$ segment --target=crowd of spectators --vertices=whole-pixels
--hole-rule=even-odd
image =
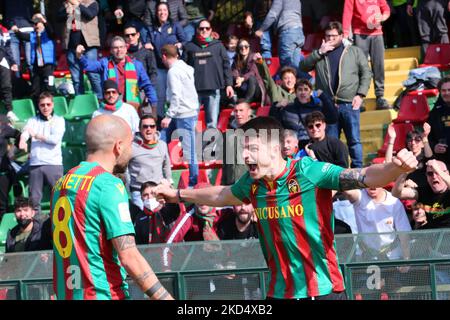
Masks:
[[[0,119],[0,218],[7,211],[8,194],[14,183],[16,170],[12,166],[12,143],[29,154],[28,169],[30,198],[17,198],[14,209],[18,225],[9,232],[6,251],[49,249],[48,227],[38,219],[44,184],[51,186],[64,174],[61,146],[65,128],[64,118],[53,113],[53,97],[58,94],[53,73],[61,57],[56,55],[56,45],[60,40],[76,96],[85,93],[84,72],[101,107],[91,115],[114,114],[126,120],[135,135],[127,182],[138,244],[186,241],[257,238],[257,220],[252,208],[247,206],[212,208],[207,206],[161,205],[151,195],[151,189],[159,184],[173,184],[169,144],[177,133],[189,171],[188,188],[202,188],[207,184],[199,178],[199,166],[197,156],[205,145],[196,142],[199,113],[203,111],[206,128],[218,131],[220,113],[233,108],[224,129],[238,129],[255,115],[255,109],[267,107],[271,116],[277,118],[284,127],[284,156],[296,159],[306,156],[345,167],[356,167],[363,167],[363,154],[360,133],[360,112],[373,79],[378,109],[390,108],[384,97],[384,39],[388,36],[381,26],[392,18],[411,35],[411,42],[401,44],[414,44],[416,29],[409,16],[417,15],[418,34],[424,50],[432,42],[449,43],[445,17],[450,9],[448,1],[419,1],[414,10],[411,1],[342,1],[343,17],[335,16],[332,1],[306,1],[290,0],[246,1],[246,10],[240,23],[218,27],[215,23],[217,1],[186,0],[150,1],[109,1],[77,0],[55,1],[55,16],[50,18],[33,10],[32,1],[2,1],[3,23],[0,36],[0,93],[6,112]],[[450,223],[450,176],[448,172],[450,131],[450,77],[439,82],[440,95],[424,126],[406,135],[407,148],[421,161],[418,170],[397,180],[391,192],[382,188],[348,192],[337,196],[350,201],[354,217],[339,215],[353,232],[379,232],[448,227]],[[11,126],[18,120],[12,109],[15,78],[30,74],[31,88],[30,95],[35,101],[37,115],[29,119],[20,131]],[[223,162],[220,184],[230,185],[237,181],[246,169],[237,145],[229,146],[235,137],[220,133]],[[319,46],[307,55],[302,49],[305,41],[303,9],[310,11],[315,31],[323,32],[324,38]],[[396,134],[392,126],[388,129],[389,143],[385,161],[391,162]],[[273,74],[265,59],[276,56],[276,51],[281,67]],[[369,249],[380,250],[390,243],[388,238],[378,243],[368,243]],[[406,257],[409,253],[403,244],[391,250]],[[406,210],[399,198],[413,200],[411,211]],[[367,16],[369,3],[374,8],[374,16]],[[347,146],[340,140],[341,129],[345,134]],[[99,57],[106,46],[110,55]],[[25,60],[19,57],[22,44]]]

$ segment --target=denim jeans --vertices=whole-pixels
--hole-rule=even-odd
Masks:
[[[360,139],[360,110],[353,110],[351,102],[344,104],[338,104],[338,122],[335,124],[327,124],[327,134],[334,137],[339,139],[340,135],[341,129],[343,129],[347,142],[351,159],[352,160],[351,165],[352,168],[362,168],[363,164],[363,154],[362,145]]]
[[[167,76],[168,70],[166,69],[162,69],[158,68],[157,71],[157,84],[156,88],[158,101],[157,106],[157,112],[158,116],[163,118],[165,114],[164,106],[166,101]]]
[[[78,59],[76,58],[76,54],[74,50],[67,50],[67,59],[74,89],[76,95],[83,94],[85,93],[83,71]],[[101,77],[99,73],[91,72],[86,72],[87,75],[92,87],[92,89],[95,94],[99,99],[103,98],[102,88]],[[84,54],[88,59],[93,60],[97,60],[97,48],[88,48]]]
[[[217,124],[218,120],[220,105],[220,89],[215,90],[211,90],[201,91],[198,92],[199,101],[200,105],[204,105],[206,116],[207,128],[217,128]]]
[[[181,118],[173,118],[168,128],[162,129],[160,138],[168,144],[172,139],[179,138],[182,144],[183,154],[189,165],[189,186],[193,186],[197,184],[197,180],[199,171],[196,155],[195,136],[195,130],[198,116],[197,115],[193,117]]]
[[[283,66],[291,66],[295,68],[298,68],[302,56],[301,49],[305,40],[302,28],[298,27],[292,29],[284,30],[279,33],[279,42],[278,44],[279,48],[278,53],[279,51],[280,64]]]
[[[20,44],[22,43],[24,46],[25,56],[27,67],[27,68],[30,72],[32,71],[31,58],[31,46],[29,41],[24,41],[19,39],[14,32],[10,32],[10,39],[11,49],[14,61],[19,67],[19,71],[20,69]],[[19,77],[20,75],[18,72],[17,76]]]
[[[271,33],[270,35],[271,29],[270,29],[263,32],[263,35],[260,41],[261,50],[261,54],[263,58],[272,58],[272,50]],[[259,29],[263,22],[264,21],[256,21],[255,25],[257,30]]]

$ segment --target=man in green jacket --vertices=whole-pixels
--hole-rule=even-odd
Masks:
[[[360,139],[360,108],[367,93],[369,88],[372,75],[365,55],[362,50],[355,46],[344,46],[343,41],[343,31],[341,22],[330,22],[325,31],[325,37],[320,48],[314,51],[299,64],[302,71],[308,72],[314,69],[316,73],[316,89],[319,89],[333,97],[335,103],[339,114],[337,123],[328,126],[327,134],[334,137],[339,138],[342,128],[345,134],[350,154],[352,160],[351,167],[356,168],[362,167],[363,163],[362,145]]]

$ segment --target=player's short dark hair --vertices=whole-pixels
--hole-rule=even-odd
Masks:
[[[277,139],[281,147],[284,143],[284,139],[282,134],[284,129],[280,122],[274,118],[265,116],[263,117],[256,117],[246,122],[241,128],[246,134],[250,133],[246,130],[250,130],[252,129],[256,132],[256,136],[259,137],[265,135],[267,135],[268,142],[274,140],[272,139]],[[272,136],[276,134],[278,136]]]
[[[15,211],[20,208],[24,208],[26,207],[33,208],[33,205],[30,198],[20,196],[15,199],[14,205],[14,209]]]
[[[148,182],[144,182],[141,186],[140,191],[141,195],[145,190],[146,189],[149,187],[156,187],[158,184],[152,181],[146,181]]]
[[[313,123],[317,121],[322,122],[327,122],[323,113],[319,111],[313,111],[305,116],[304,121],[304,122],[307,126],[311,124],[315,124]]]
[[[325,31],[335,30],[333,29],[337,30],[338,34],[341,35],[343,34],[343,29],[342,24],[338,21],[333,21],[329,22],[324,31],[327,32]]]

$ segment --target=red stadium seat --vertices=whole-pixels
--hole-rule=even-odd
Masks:
[[[233,111],[233,109],[223,109],[220,113],[218,121],[217,128],[218,129],[222,132],[225,132],[228,126],[229,120]]]
[[[434,66],[440,69],[441,71],[450,70],[450,44],[430,44],[427,49],[424,59],[423,63],[419,67]]]
[[[189,168],[187,163],[183,158],[183,151],[181,146],[181,142],[178,140],[173,140],[168,144],[169,158],[170,156],[171,165],[173,170]]]
[[[257,108],[261,107],[261,103],[257,102],[252,102],[251,104],[250,102],[250,107],[253,109],[259,109]]]
[[[394,123],[394,128],[396,132],[396,139],[394,145],[394,152],[396,152],[406,147],[406,137],[407,133],[413,130],[414,130],[414,128],[413,124],[409,123]],[[383,157],[385,156],[389,141],[389,137],[387,133],[386,134],[383,146],[379,151],[378,149],[378,155],[379,157]]]
[[[271,76],[274,77],[277,73],[280,67],[280,64],[279,57],[274,57],[270,58],[266,58],[265,61],[267,65]]]
[[[205,110],[200,110],[198,115],[198,119],[196,127],[196,131],[199,132],[204,132],[206,129],[206,119]]]
[[[414,123],[423,123],[428,119],[428,115],[430,110],[427,100],[426,96],[422,95],[418,95],[414,96],[407,95],[402,98],[400,105],[400,109],[397,118],[392,122],[397,123],[409,122]]]
[[[437,97],[439,94],[439,90],[437,89],[427,89],[423,90],[414,90],[407,93],[407,95],[413,96],[422,95],[426,96],[427,97]]]
[[[270,110],[270,106],[262,106],[258,108],[256,112],[256,116],[269,116]]]

